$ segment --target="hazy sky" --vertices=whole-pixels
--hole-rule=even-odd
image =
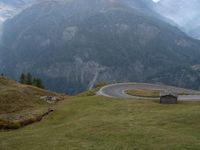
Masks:
[[[161,0],[152,0],[155,2],[159,2]]]

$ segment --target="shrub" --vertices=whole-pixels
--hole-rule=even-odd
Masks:
[[[90,90],[91,91],[87,91],[80,94],[77,96],[84,97],[91,96],[95,96],[96,94],[94,91]]]
[[[105,82],[98,82],[95,86],[95,88],[102,88],[102,87],[107,85],[107,83]]]

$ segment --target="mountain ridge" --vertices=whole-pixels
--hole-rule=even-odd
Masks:
[[[69,2],[48,1],[40,3],[29,8],[5,23],[5,28],[3,37],[4,55],[3,65],[5,66],[3,72],[15,78],[22,72],[30,72],[34,75],[35,74],[43,79],[47,87],[52,90],[66,92],[71,94],[83,91],[88,88],[92,88],[95,83],[99,81],[115,82],[134,81],[146,82],[167,83],[180,86],[198,88],[199,78],[198,72],[191,67],[200,63],[198,57],[200,56],[199,41],[193,40],[177,28],[166,23],[150,13],[147,13],[141,9],[134,9],[123,3],[116,3],[112,1],[95,1],[89,0],[85,1],[77,0]],[[184,76],[180,79],[179,80],[179,76]]]

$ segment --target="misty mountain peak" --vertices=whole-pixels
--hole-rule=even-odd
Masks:
[[[191,36],[195,37],[196,38],[200,38],[200,29],[199,31],[200,25],[200,14],[199,7],[200,9],[200,4],[199,0],[180,0],[176,1],[172,0],[162,0],[156,4],[156,11],[166,17],[174,21],[180,28]]]

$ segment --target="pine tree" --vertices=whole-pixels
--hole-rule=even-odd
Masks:
[[[44,89],[44,87],[43,83],[41,79],[38,79],[37,81],[37,85],[36,86],[40,88]]]
[[[31,85],[32,85],[32,75],[29,73],[27,73],[27,77],[26,84]]]
[[[26,76],[23,72],[20,77],[19,81],[21,84],[25,84],[26,82]]]
[[[45,88],[41,79],[39,78],[33,78],[31,74],[29,73],[26,74],[22,73],[20,77],[19,82],[22,84],[26,84],[31,85],[44,89]]]
[[[33,78],[32,85],[36,86],[37,84],[37,78]]]
[[[38,78],[34,78],[33,81],[33,85],[40,88],[44,89],[44,86],[42,80]]]

